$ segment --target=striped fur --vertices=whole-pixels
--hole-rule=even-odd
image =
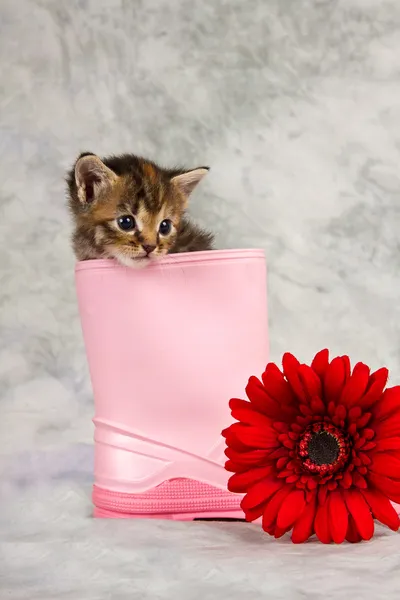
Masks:
[[[168,253],[175,253],[208,250],[212,248],[213,236],[190,222],[185,213],[190,194],[207,172],[208,167],[201,167],[189,171],[181,169],[164,169],[149,160],[129,154],[101,159],[88,152],[79,156],[74,166],[67,175],[68,201],[74,223],[73,248],[78,261],[101,258],[115,258],[127,266],[141,266]],[[133,218],[136,227],[131,231],[120,230],[118,218],[127,216]],[[166,220],[170,222],[171,231],[165,235],[161,233],[161,224]],[[150,254],[146,253],[146,249],[152,249]]]

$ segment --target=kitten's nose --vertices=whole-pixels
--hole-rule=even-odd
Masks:
[[[156,247],[157,246],[153,245],[142,244],[143,249],[146,253],[148,255],[152,253],[155,249]]]

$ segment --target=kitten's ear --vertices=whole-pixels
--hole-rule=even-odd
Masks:
[[[177,186],[181,192],[185,197],[189,197],[190,195],[198,184],[209,171],[209,167],[200,167],[198,168],[173,177],[170,181]]]
[[[75,166],[75,181],[76,181],[78,197],[82,204],[89,204],[95,202],[105,192],[109,191],[117,179],[117,175],[102,162],[100,158],[92,154],[86,154],[77,159]]]

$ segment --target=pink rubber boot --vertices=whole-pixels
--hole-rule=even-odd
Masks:
[[[93,488],[94,515],[98,517],[187,519],[222,518],[243,518],[239,495],[229,493],[226,488],[229,475],[224,469],[224,441],[219,432],[232,422],[228,402],[231,397],[243,397],[249,376],[263,371],[268,360],[265,258],[260,250],[229,250],[173,255],[142,270],[129,269],[107,260],[85,261],[76,266],[76,282],[79,306],[95,401],[95,484]]]

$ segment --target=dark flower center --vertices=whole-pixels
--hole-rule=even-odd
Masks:
[[[315,465],[331,464],[335,462],[338,457],[340,449],[338,439],[333,435],[324,431],[321,432],[313,433],[308,445],[308,457]]]
[[[304,468],[308,471],[312,473],[323,477],[331,475],[343,467],[346,463],[349,456],[350,446],[346,434],[334,426],[328,423],[315,423],[308,427],[300,439],[298,447],[298,455],[302,462]]]

